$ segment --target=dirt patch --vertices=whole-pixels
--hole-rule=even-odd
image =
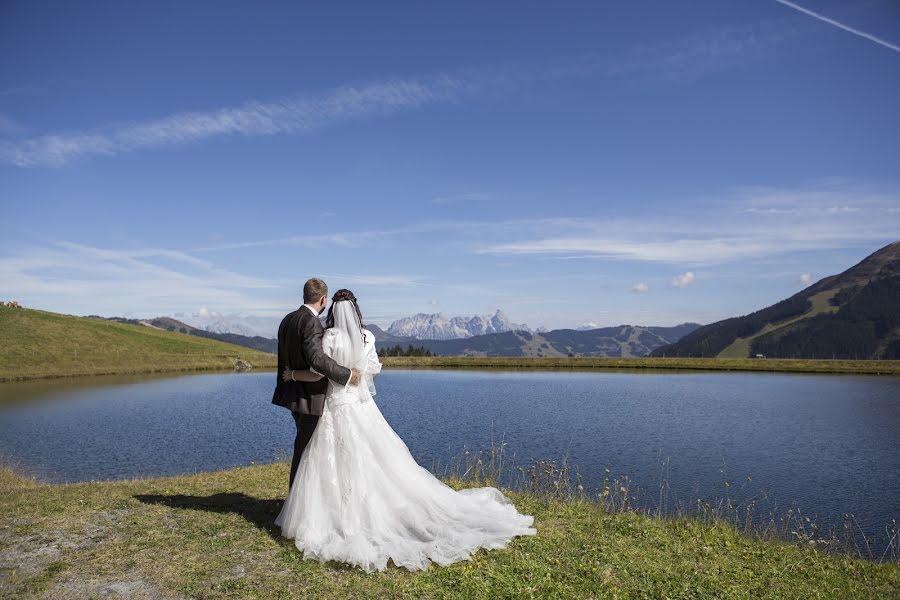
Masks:
[[[184,596],[173,594],[156,584],[142,579],[139,573],[133,572],[124,573],[115,580],[98,578],[73,578],[69,576],[65,576],[53,582],[52,586],[42,594],[42,598],[57,600],[97,598],[126,598],[130,600],[185,600]]]
[[[93,547],[109,537],[127,510],[115,510],[92,513],[93,519],[79,529],[68,530],[58,529],[47,530],[41,529],[29,519],[18,518],[0,525],[0,596],[16,597],[16,582],[32,579],[43,574],[62,560],[66,552],[82,550]]]

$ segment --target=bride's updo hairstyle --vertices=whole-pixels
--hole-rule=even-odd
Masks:
[[[341,289],[336,291],[332,298],[332,302],[327,315],[325,324],[326,328],[330,328],[334,327],[334,307],[337,302],[342,301],[348,301],[352,302],[355,311],[359,320],[362,335],[364,340],[366,339],[364,328],[364,324],[360,309],[355,295],[349,289]]]

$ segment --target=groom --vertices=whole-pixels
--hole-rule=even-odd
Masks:
[[[343,385],[350,383],[357,386],[360,373],[355,369],[348,369],[340,365],[324,353],[322,348],[323,326],[318,315],[326,307],[328,290],[324,281],[313,277],[305,283],[303,290],[304,305],[285,316],[278,329],[278,363],[277,380],[272,403],[290,409],[297,429],[291,466],[289,484],[293,483],[303,451],[311,438],[323,409],[328,379]],[[282,372],[286,369],[305,370],[311,368],[325,376],[317,382],[282,381]]]

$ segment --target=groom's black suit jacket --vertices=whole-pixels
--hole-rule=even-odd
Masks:
[[[308,307],[302,306],[284,317],[278,329],[278,366],[276,386],[273,396],[272,403],[302,414],[321,415],[324,407],[324,400],[328,379],[345,385],[351,377],[351,370],[340,365],[324,353],[322,347],[323,327],[318,317]],[[282,381],[282,372],[286,368],[301,370],[312,368],[326,377],[316,382]]]

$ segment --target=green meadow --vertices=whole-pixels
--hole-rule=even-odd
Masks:
[[[242,360],[255,367],[275,367],[277,363],[274,355],[214,340],[147,327],[29,309],[0,307],[0,381],[37,378],[117,374],[129,374],[227,369],[234,369],[237,360]]]
[[[0,470],[0,594],[4,598],[90,598],[94,597],[231,599],[352,598],[863,598],[900,598],[900,566],[895,562],[878,563],[839,553],[828,553],[807,544],[754,538],[727,521],[690,518],[659,518],[632,511],[608,511],[603,503],[579,498],[556,498],[537,493],[507,493],[520,511],[535,516],[536,536],[515,538],[506,549],[477,552],[471,560],[414,573],[394,567],[371,574],[340,564],[307,560],[272,524],[287,493],[288,463],[278,463],[166,478],[51,485],[38,482],[8,469]],[[473,484],[447,480],[456,488]]]

